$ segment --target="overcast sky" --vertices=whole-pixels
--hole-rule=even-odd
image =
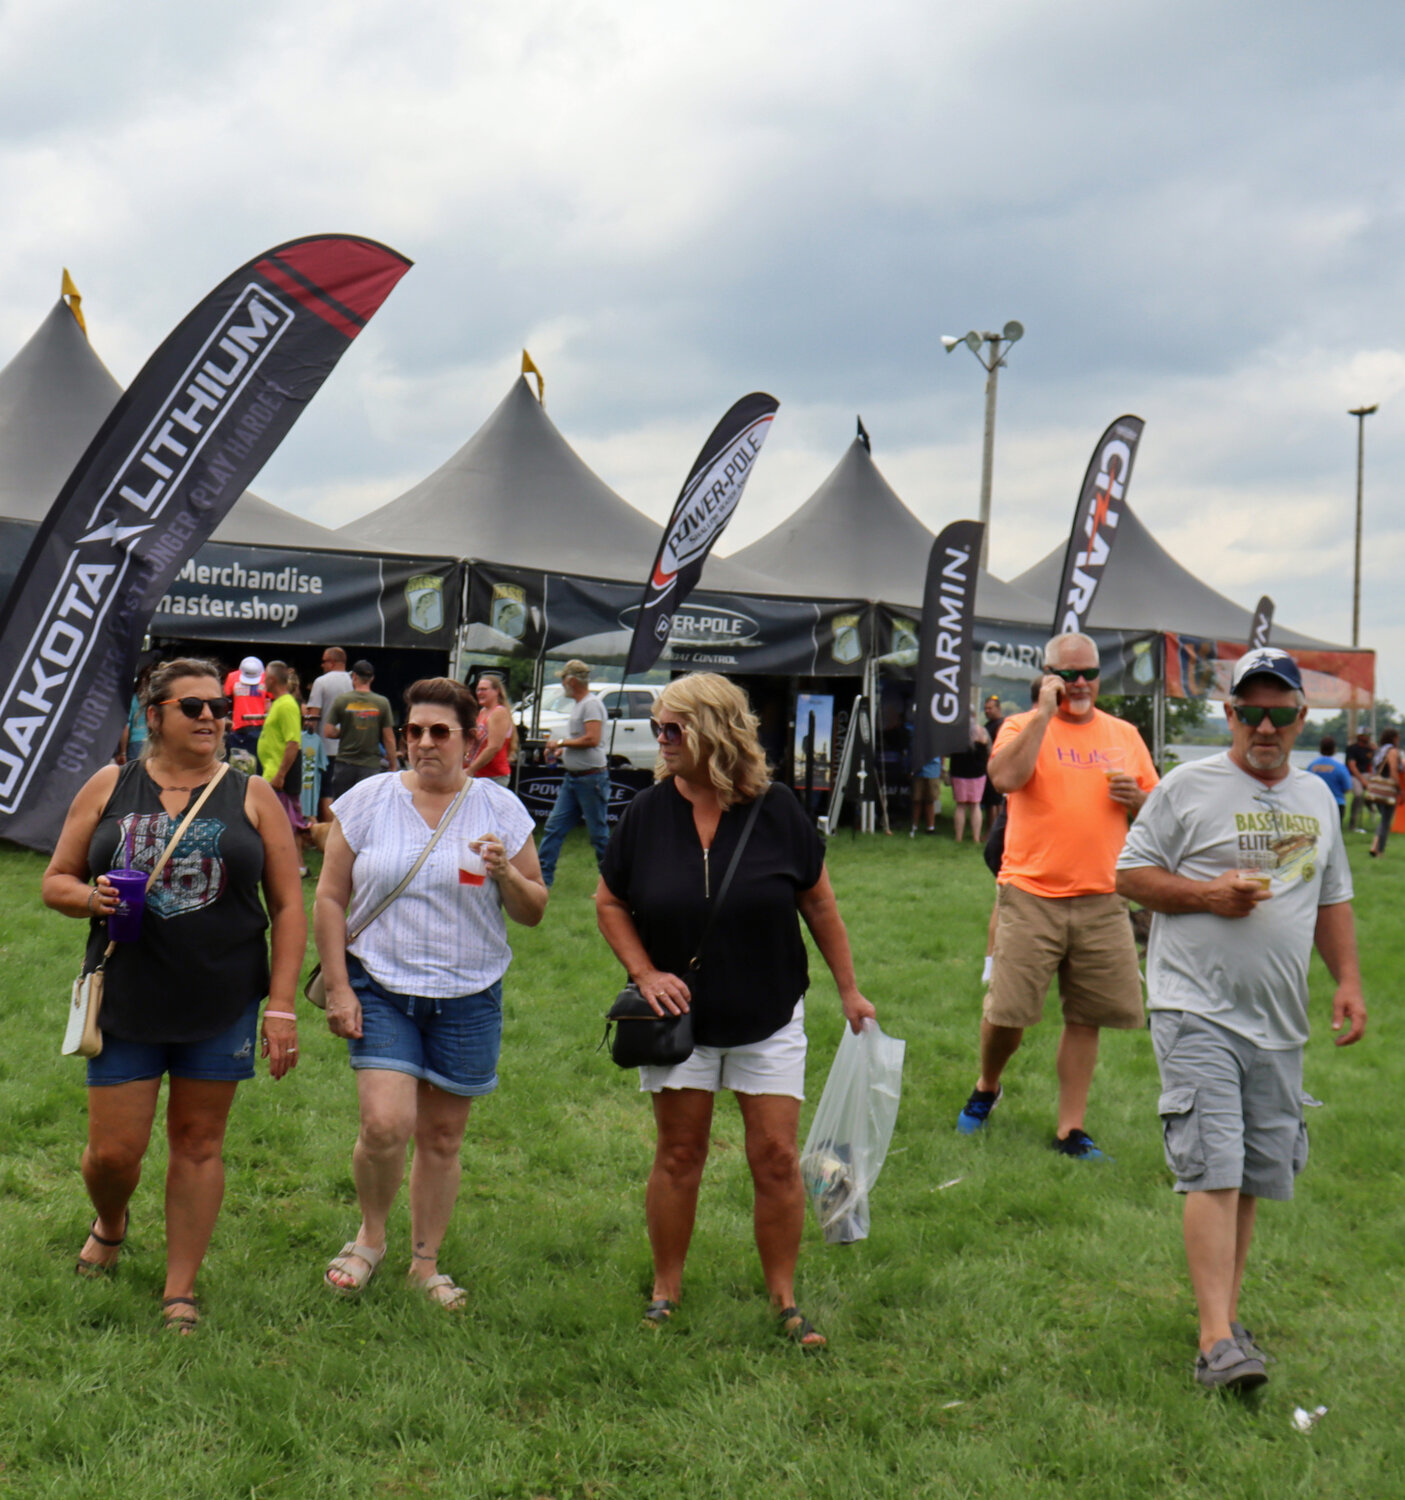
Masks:
[[[676,9],[615,0],[340,0],[191,8],[148,0],[0,0],[0,364],[28,338],[53,303],[65,264],[81,289],[94,348],[125,384],[181,316],[232,269],[273,244],[311,232],[346,231],[385,241],[416,262],[256,483],[266,498],[334,526],[395,497],[451,456],[507,392],[525,344],[545,373],[547,412],[600,477],[661,521],[711,424],[745,390],[768,389],[783,402],[762,462],[720,551],[744,546],[805,500],[842,456],[862,412],[880,469],[932,529],[977,509],[984,374],[964,348],[945,356],[938,336],[1021,320],[1028,330],[1001,376],[990,565],[1009,578],[1064,541],[1093,441],[1115,415],[1135,411],[1148,423],[1129,497],[1163,546],[1246,608],[1269,592],[1285,625],[1335,641],[1350,639],[1356,424],[1347,408],[1381,402],[1368,422],[1362,644],[1377,647],[1380,691],[1405,704],[1405,518],[1399,500],[1405,429],[1402,256],[1405,12],[1397,3],[1130,3],[914,0],[710,0]]]

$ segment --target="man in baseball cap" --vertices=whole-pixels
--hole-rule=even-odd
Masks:
[[[1183,1229],[1188,1269],[1200,1319],[1195,1379],[1206,1388],[1248,1389],[1267,1380],[1264,1351],[1239,1318],[1239,1295],[1260,1199],[1289,1200],[1309,1154],[1302,1104],[1303,1053],[1308,1037],[1308,964],[1314,944],[1336,982],[1331,1018],[1339,1047],[1359,1041],[1366,1023],[1353,924],[1352,885],[1333,794],[1320,778],[1291,766],[1290,753],[1306,713],[1300,669],[1288,653],[1266,647],[1246,652],[1235,665],[1226,713],[1233,738],[1228,752],[1177,766],[1147,799],[1118,859],[1117,891],[1153,912],[1146,981],[1152,1040],[1162,1079],[1159,1105],[1167,1162],[1184,1197]]]

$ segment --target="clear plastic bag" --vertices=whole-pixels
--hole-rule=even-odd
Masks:
[[[874,1020],[868,1020],[858,1034],[846,1026],[799,1162],[804,1184],[827,1243],[850,1243],[869,1236],[869,1198],[886,1156],[899,1109],[905,1041],[886,1035]]]

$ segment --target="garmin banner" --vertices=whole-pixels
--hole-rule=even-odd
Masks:
[[[1248,649],[1256,649],[1268,646],[1271,633],[1274,610],[1274,602],[1270,596],[1263,596],[1256,606],[1248,640]]]
[[[1083,481],[1064,562],[1052,633],[1085,632],[1091,608],[1116,540],[1121,509],[1145,422],[1135,415],[1124,415],[1110,425],[1098,442]]]
[[[961,753],[970,748],[973,711],[971,688],[976,584],[984,525],[978,521],[962,520],[948,524],[934,542],[929,555],[917,662],[912,759],[913,773],[935,757]]]
[[[973,622],[973,678],[976,702],[993,693],[1000,698],[1004,713],[1020,712],[1029,707],[1029,685],[1043,676],[1043,650],[1048,637],[1041,626],[982,620],[978,618]],[[1101,691],[1108,694],[1138,695],[1153,694],[1160,672],[1161,632],[1133,632],[1093,629],[1088,632],[1101,652]],[[877,660],[885,678],[903,682],[916,676],[920,623],[905,612],[880,605],[875,626],[880,651]]]
[[[118,402],[72,473],[40,528],[0,615],[0,835],[35,848],[51,849],[72,798],[89,775],[109,759],[126,716],[136,655],[150,618],[178,573],[256,476],[351,343],[411,264],[385,246],[343,235],[289,241],[242,267],[206,297],[165,340]]]
[[[448,650],[453,646],[459,611],[459,565],[451,560],[249,547],[210,542],[185,563],[159,599],[149,627],[153,635],[198,639],[247,641],[251,645],[267,645],[274,656],[280,644],[305,645],[334,640],[348,647],[393,646]]]
[[[780,402],[773,397],[757,391],[742,398],[728,410],[706,441],[685,482],[668,521],[651,574],[645,586],[625,665],[625,679],[649,670],[671,639],[674,612],[680,608],[699,580],[705,560],[737,507]]]
[[[873,611],[865,601],[814,601],[699,591],[672,612],[662,659],[674,668],[715,670],[727,674],[859,676],[868,649]],[[535,657],[544,651],[555,658],[578,657],[592,664],[624,664],[641,609],[636,585],[476,563],[471,564],[461,648],[466,654]]]

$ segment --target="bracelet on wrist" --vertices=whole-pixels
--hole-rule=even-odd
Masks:
[[[88,915],[94,915],[94,901],[98,893],[98,888],[94,886],[90,888],[86,904]]]
[[[266,1009],[264,1012],[264,1018],[284,1019],[294,1021],[298,1019],[294,1012]]]

